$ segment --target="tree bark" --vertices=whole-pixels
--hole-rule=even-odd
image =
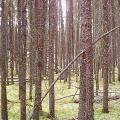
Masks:
[[[13,24],[13,13],[12,12],[13,8],[12,7],[14,6],[11,6],[12,4],[11,0],[9,2],[9,37],[10,45],[9,43],[10,47],[9,45],[10,49],[10,62],[11,76],[11,83],[13,84],[14,83],[13,79],[14,65],[14,45],[13,42],[14,44],[14,40],[13,33],[14,35]]]
[[[120,82],[120,52],[118,53],[118,81]],[[118,39],[118,51],[120,51],[120,28],[119,28],[119,33],[118,34],[119,35],[119,39]],[[119,6],[119,21],[120,21],[120,1],[118,0],[118,6]],[[120,23],[120,22],[119,23]]]
[[[7,42],[6,39],[7,41],[6,32],[7,34],[7,30],[6,26],[7,28],[6,17],[6,12],[5,10],[6,6],[6,2],[7,1],[3,0],[1,2],[1,9],[2,7],[1,16],[1,61],[0,59],[1,63],[1,118],[4,120],[8,120],[7,104],[7,100],[6,85],[6,76],[7,74],[6,67],[7,55],[6,57],[7,53],[7,45],[6,47]]]
[[[104,38],[103,49],[103,64],[102,62],[103,66],[103,91],[104,89],[103,98],[103,111],[104,113],[108,113],[109,112],[108,109],[108,56],[109,42],[109,36],[105,36]],[[108,7],[109,0],[103,0],[103,20],[104,20],[103,24],[103,28],[104,32],[107,32],[109,29],[109,5]]]
[[[50,3],[49,8],[49,85],[51,85],[54,80],[54,10],[55,6],[54,5],[54,0],[49,0],[49,5]],[[55,117],[55,102],[54,98],[55,100],[54,95],[54,86],[53,86],[50,92],[49,97],[49,104],[50,114],[54,119]]]
[[[18,32],[19,38],[18,36],[19,42],[19,95],[21,103],[21,120],[26,120],[26,28],[27,24],[26,17],[26,0],[18,0],[18,20],[19,18],[18,25],[18,30],[19,28]]]
[[[35,101],[34,105],[33,118],[35,120],[39,120],[39,116],[41,111],[42,111],[42,103],[41,99],[42,91],[42,81],[43,77],[42,76],[44,65],[44,58],[43,54],[44,50],[45,32],[45,23],[46,19],[47,5],[47,0],[36,0],[35,3],[35,35],[36,51],[36,55],[37,55],[36,57],[37,61],[36,59],[37,63],[36,66],[37,70],[37,74],[38,76],[35,81]]]
[[[93,58],[92,41],[92,13],[91,4],[91,0],[86,0],[81,2],[81,50],[85,50],[88,46],[89,47],[83,54],[81,57],[80,75],[80,93],[79,98],[80,96],[79,103],[79,112],[78,119],[81,120],[93,120],[94,118],[93,100]]]

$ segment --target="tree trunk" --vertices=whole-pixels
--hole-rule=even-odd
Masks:
[[[80,80],[80,92],[79,109],[79,115],[78,119],[81,120],[93,120],[94,118],[93,100],[93,58],[92,41],[92,13],[91,4],[91,0],[86,0],[81,2],[81,34],[81,50],[83,50],[89,47],[90,48],[86,50],[81,57]]]
[[[54,9],[55,13],[54,12],[55,16],[55,25],[54,23],[55,27],[54,26],[55,37],[54,41],[55,43],[55,71],[57,75],[58,71],[58,13],[57,15],[58,11],[58,0],[55,0],[55,11]]]
[[[42,74],[44,66],[44,58],[43,54],[44,50],[45,32],[45,23],[46,19],[47,5],[47,0],[36,0],[35,3],[35,35],[36,51],[36,55],[37,55],[36,57],[37,61],[36,59],[37,65],[36,63],[37,72],[37,76],[38,76],[35,81],[35,101],[34,105],[33,118],[35,120],[39,120],[39,116],[41,111],[42,111],[42,103],[41,99],[42,91]]]
[[[1,66],[1,118],[4,120],[8,120],[7,104],[7,100],[6,85],[6,65],[7,55],[6,57],[7,53],[6,45],[7,41],[6,41],[7,39],[6,34],[7,32],[6,25],[7,27],[6,18],[5,3],[6,3],[5,0],[2,0],[1,3],[1,9],[2,7],[1,16],[1,61],[0,59],[1,63],[0,62]]]
[[[13,42],[14,44],[14,40],[13,33],[14,33],[13,30],[13,13],[12,12],[13,8],[11,6],[12,3],[11,0],[9,2],[9,34],[10,48],[10,62],[11,76],[11,83],[13,84],[14,83],[13,79],[14,65],[14,45]]]
[[[104,38],[103,49],[103,92],[104,90],[103,97],[103,111],[104,113],[108,113],[108,56],[109,42],[109,36],[105,36]],[[103,24],[103,28],[104,32],[107,32],[109,29],[109,5],[108,7],[109,0],[103,0],[103,20],[104,20]]]
[[[49,85],[51,85],[54,80],[54,7],[55,9],[54,4],[54,0],[49,0],[49,5],[50,3],[49,8]],[[49,104],[50,114],[54,119],[55,115],[55,102],[54,98],[55,100],[54,95],[54,85],[50,92],[49,97]]]
[[[20,46],[19,51],[19,94],[21,105],[21,120],[26,120],[26,27],[27,23],[26,18],[26,0],[18,0],[18,19],[19,19],[18,23],[19,21],[18,25],[19,23],[18,27],[19,31],[18,29],[19,41],[19,48]]]
[[[118,52],[118,81],[120,82],[120,52]],[[119,28],[119,33],[118,34],[119,35],[119,39],[118,39],[118,51],[120,51],[120,28]],[[120,1],[118,0],[118,6],[119,6],[119,21],[120,21]],[[119,23],[120,23],[120,22]]]

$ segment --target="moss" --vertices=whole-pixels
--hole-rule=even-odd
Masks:
[[[79,99],[79,98],[78,94],[73,100],[73,96],[63,99],[59,100],[54,103],[56,104],[55,111],[56,116],[55,120],[62,120],[70,118],[77,117],[78,115],[78,110],[79,104],[77,103],[70,103],[70,101],[74,101]],[[104,114],[102,111],[102,102],[96,103],[94,103],[94,107],[95,113],[94,111],[95,116],[95,120],[120,120],[120,100],[118,99],[116,100],[109,101],[109,110],[110,112],[108,114]],[[71,89],[68,89],[68,83],[63,81],[60,82],[59,80],[55,85],[55,99],[60,98],[68,95],[75,94],[76,90],[77,90],[76,88],[72,86]],[[15,84],[7,86],[7,96],[9,100],[15,101],[19,101],[19,85],[20,84],[16,83]],[[20,103],[14,103],[16,104],[8,103],[8,107],[9,119],[14,120],[20,119]],[[43,102],[43,111],[47,112],[43,114],[40,117],[41,120],[50,120],[49,111],[49,96],[47,95]],[[110,84],[109,89],[109,91],[119,90],[120,88],[120,82],[115,81],[114,84]],[[46,80],[42,82],[42,96],[48,88],[49,84]],[[27,83],[26,88],[27,93],[27,103],[33,105],[34,105],[34,100],[29,100],[29,83]],[[72,84],[79,86],[79,85],[78,81],[76,84],[75,80],[76,82],[75,74],[72,78]],[[31,106],[27,106],[27,118],[33,108]],[[100,95],[94,98],[100,100],[102,99],[102,94],[98,94]],[[101,79],[100,84],[100,90],[104,89],[103,88],[103,83]],[[33,99],[35,95],[34,94],[35,87],[33,84]],[[55,74],[55,77],[57,77],[57,74]],[[115,94],[111,94],[109,95],[113,95]],[[79,93],[79,92],[80,91],[76,92]],[[1,88],[0,90],[1,92]]]

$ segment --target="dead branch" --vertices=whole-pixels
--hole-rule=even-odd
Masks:
[[[20,103],[20,101],[15,101],[7,100],[8,102],[15,103]],[[27,106],[33,107],[33,105],[26,103]]]
[[[108,101],[113,100],[115,100],[120,99],[120,95],[116,95],[114,96],[110,96],[108,97]],[[103,98],[99,98],[101,99],[95,99],[94,102],[97,103],[101,103],[103,100]],[[79,100],[73,100],[75,101],[71,101],[71,103],[79,103]]]
[[[55,99],[56,102],[58,100],[64,99],[68,97],[75,96],[75,95],[79,95],[79,94],[72,94],[72,95],[68,95],[69,96],[61,97],[61,98],[57,98],[57,99]],[[114,93],[114,94],[120,94],[120,92],[107,92],[111,94],[111,93]],[[118,96],[116,95],[113,97],[114,98],[114,97],[120,99],[119,97],[120,97],[120,96]],[[103,92],[98,92],[98,93],[102,93],[103,94]],[[95,94],[96,92],[94,92]],[[111,96],[110,98],[112,98]],[[115,96],[116,96],[116,97]]]

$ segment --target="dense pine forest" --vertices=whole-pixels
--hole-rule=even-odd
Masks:
[[[120,0],[0,0],[0,87],[0,114],[0,119],[3,120],[76,120],[120,120]]]

